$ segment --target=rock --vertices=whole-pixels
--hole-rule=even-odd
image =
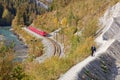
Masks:
[[[4,41],[5,39],[3,35],[0,35],[0,41]]]

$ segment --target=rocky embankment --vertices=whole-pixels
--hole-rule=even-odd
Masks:
[[[105,12],[104,16],[100,18],[100,25],[102,26],[98,36],[95,41],[96,41],[99,46],[99,47],[96,52],[94,57],[89,56],[88,58],[74,66],[72,68],[59,78],[59,80],[120,80],[120,3],[117,3],[116,5],[110,8]]]
[[[4,36],[2,35],[0,35],[0,41],[3,41],[4,40]]]
[[[37,5],[38,6],[43,8],[47,10],[49,9],[49,6],[41,1],[39,0],[30,0],[31,2],[35,2]],[[52,0],[44,0],[45,2],[50,4],[51,2],[52,4]]]

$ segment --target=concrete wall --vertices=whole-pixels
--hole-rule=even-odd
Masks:
[[[116,64],[116,62],[120,62],[120,42],[117,40],[115,40],[111,45],[105,52],[98,56],[97,57],[94,61],[91,62],[86,66],[78,73],[77,78],[76,80],[115,80],[116,75],[118,75],[118,68]]]

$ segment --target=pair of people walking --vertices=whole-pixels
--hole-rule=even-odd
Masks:
[[[96,48],[93,44],[93,46],[91,46],[91,56],[94,56],[95,51],[96,53]]]

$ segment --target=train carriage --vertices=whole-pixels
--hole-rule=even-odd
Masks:
[[[28,29],[42,36],[46,36],[48,34],[45,32],[40,30],[35,28],[36,27],[30,26],[29,25]]]

